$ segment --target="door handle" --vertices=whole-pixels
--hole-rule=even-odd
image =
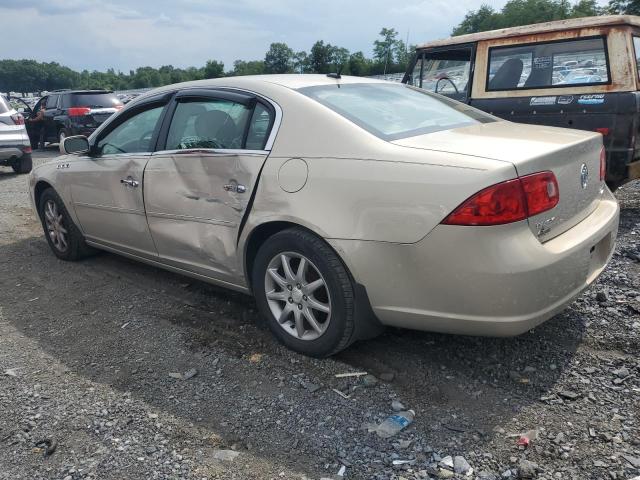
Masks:
[[[120,182],[122,184],[129,187],[136,188],[139,186],[139,182],[131,177],[127,177],[126,179],[121,179]]]
[[[223,187],[225,191],[230,192],[241,193],[245,193],[247,188],[243,185],[239,184],[225,184]]]

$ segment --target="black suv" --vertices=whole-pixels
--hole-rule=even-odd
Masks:
[[[123,107],[123,103],[112,91],[102,90],[63,90],[51,92],[41,98],[32,109],[25,103],[25,108],[21,109],[26,117],[33,118],[45,104],[45,142],[58,143],[68,136],[77,135],[89,136],[100,125],[114,113]],[[32,148],[37,148],[39,131],[37,123],[27,121],[26,126],[31,140]]]

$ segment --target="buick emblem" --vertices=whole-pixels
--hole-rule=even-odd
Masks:
[[[587,165],[583,163],[581,167],[580,176],[581,185],[583,189],[586,189],[588,181],[589,172],[588,171]]]

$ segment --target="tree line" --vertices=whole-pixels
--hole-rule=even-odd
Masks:
[[[382,28],[379,38],[373,42],[373,58],[369,58],[361,51],[351,52],[347,49],[320,40],[314,43],[309,52],[303,51],[296,52],[285,43],[272,43],[262,60],[236,60],[231,69],[225,69],[224,62],[209,59],[203,67],[178,68],[168,64],[159,68],[141,67],[126,73],[109,68],[106,72],[84,70],[79,72],[55,62],[38,62],[34,60],[0,60],[0,92],[37,92],[68,88],[124,90],[155,87],[185,81],[243,75],[289,73],[326,73],[339,71],[343,74],[365,76],[404,71],[415,47],[405,44],[394,28]]]
[[[640,15],[640,0],[610,0],[606,6],[600,7],[595,0],[579,0],[573,3],[568,0],[509,0],[501,10],[497,11],[488,4],[483,4],[478,10],[469,12],[460,24],[453,29],[452,35],[460,35],[484,31],[564,19],[611,14],[617,14]]]

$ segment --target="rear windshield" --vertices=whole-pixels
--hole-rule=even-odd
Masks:
[[[490,47],[489,71],[487,81],[487,91],[560,87],[576,85],[593,85],[610,83],[605,38],[600,37],[579,40],[544,42],[513,47]]]
[[[494,122],[496,118],[461,103],[403,84],[363,83],[308,87],[298,90],[302,93],[333,110],[374,135],[388,141],[481,123]]]
[[[70,107],[79,107],[81,106],[93,108],[111,108],[123,105],[122,101],[113,93],[75,93],[70,95]]]
[[[0,114],[8,112],[11,107],[9,106],[7,101],[6,101],[2,95],[0,95]]]

